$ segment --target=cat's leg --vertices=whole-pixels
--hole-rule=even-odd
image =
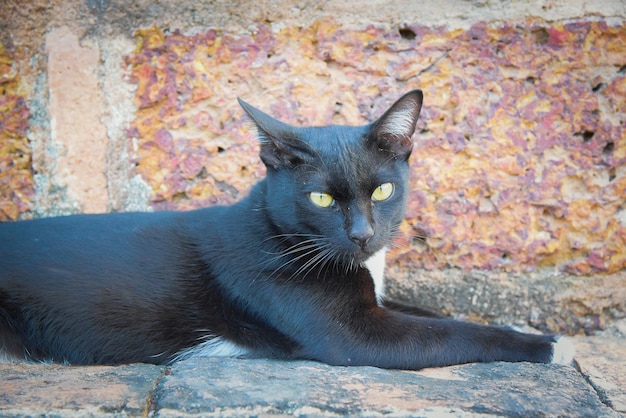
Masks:
[[[553,348],[553,358],[552,363],[565,364],[570,364],[573,358],[575,350],[573,345],[569,339],[564,337],[555,337],[555,342]],[[446,317],[427,310],[409,305],[402,304],[386,300],[383,302],[383,306],[392,310],[408,314],[417,316],[433,318],[446,318]],[[520,333],[524,332],[514,326],[508,326],[501,329],[509,330]]]
[[[385,368],[414,369],[444,366],[473,362],[490,362],[494,361],[552,363],[566,364],[572,361],[574,350],[568,339],[547,335],[525,334],[511,329],[482,325],[445,318],[417,316],[379,306],[374,294],[372,281],[367,270],[361,269],[350,284],[338,282],[332,293],[335,297],[322,309],[316,308],[316,314],[299,316],[301,321],[298,340],[302,345],[305,356],[330,364],[345,365],[367,365]],[[302,300],[297,305],[299,313],[306,307],[306,302]]]
[[[551,363],[568,364],[573,360],[574,349],[569,340],[547,335],[524,334],[508,329],[481,325],[453,320],[413,316],[379,307],[375,307],[358,320],[354,320],[350,323],[342,322],[341,330],[335,328],[327,335],[324,343],[313,357],[326,363],[344,365],[368,365],[386,368],[415,369],[445,366],[473,362],[490,362],[494,361]]]

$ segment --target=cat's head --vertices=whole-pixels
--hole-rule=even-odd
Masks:
[[[376,121],[368,125],[355,127],[334,125],[323,127],[297,127],[283,123],[240,100],[242,106],[256,126],[261,144],[260,156],[267,168],[265,209],[278,236],[293,245],[294,251],[311,252],[321,264],[325,262],[344,263],[352,265],[360,263],[389,244],[403,217],[406,197],[408,192],[409,158],[412,148],[412,138],[421,107],[423,98],[421,90],[414,90],[401,97]]]

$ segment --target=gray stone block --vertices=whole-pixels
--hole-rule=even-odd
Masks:
[[[419,371],[386,370],[369,367],[334,367],[312,362],[290,362],[211,358],[197,358],[176,364],[161,381],[154,398],[157,416],[252,416],[267,415],[328,416],[360,415],[425,416],[618,416],[614,411],[602,404],[597,395],[575,368],[567,366],[521,363],[472,364]]]

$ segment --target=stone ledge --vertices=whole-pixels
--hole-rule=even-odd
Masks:
[[[207,359],[186,361],[176,364],[154,394],[158,414],[165,416],[197,415],[212,416],[273,414],[286,415],[311,415],[334,416],[356,415],[433,416],[440,414],[451,416],[493,415],[500,416],[615,416],[614,412],[602,404],[593,389],[587,385],[582,376],[572,367],[518,363],[472,364],[413,372],[409,371],[385,370],[368,367],[343,368],[308,362],[281,362],[262,360]]]
[[[43,364],[0,364],[0,416],[54,416],[63,417],[86,416],[224,416],[277,415],[312,416],[377,415],[442,417],[531,416],[575,416],[618,417],[623,415],[625,392],[620,382],[625,373],[626,344],[619,338],[576,337],[578,367],[522,363],[469,364],[444,368],[415,371],[386,370],[369,367],[333,367],[313,362],[290,362],[220,358],[199,358],[177,363],[170,367],[145,365],[75,367]]]
[[[619,338],[581,337],[575,339],[576,348],[580,353],[575,360],[582,374],[597,392],[603,402],[621,414],[626,415],[626,389],[624,377],[626,373],[626,340]]]
[[[0,364],[0,416],[55,416],[62,417],[85,416],[129,416],[144,415],[152,407],[149,403],[152,392],[166,368],[162,366],[155,366],[143,364],[129,365],[117,367],[105,366],[95,366],[83,367],[52,364]]]

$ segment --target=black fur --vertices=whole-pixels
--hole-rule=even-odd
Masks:
[[[74,364],[167,363],[191,347],[215,337],[244,348],[249,356],[289,359],[312,359],[336,365],[370,365],[379,367],[413,369],[478,361],[519,361],[550,362],[555,337],[531,335],[447,319],[416,308],[405,307],[389,302],[385,308],[377,301],[372,277],[362,262],[388,244],[403,217],[408,182],[411,139],[422,103],[421,91],[412,91],[395,103],[377,122],[361,127],[334,126],[314,128],[298,128],[278,122],[242,101],[242,105],[259,129],[261,156],[268,173],[241,202],[229,207],[215,207],[187,212],[133,213],[71,216],[0,224],[0,347],[13,356],[34,360],[49,360]],[[318,207],[309,200],[310,192],[326,192],[335,199],[331,207]],[[372,193],[382,183],[394,183],[393,194],[383,201],[372,201]]]

